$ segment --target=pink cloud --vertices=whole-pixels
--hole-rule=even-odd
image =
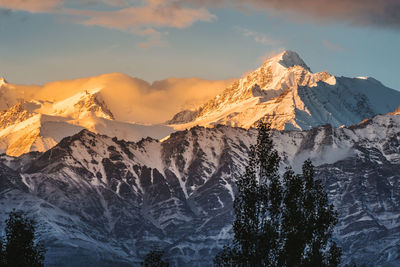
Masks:
[[[75,16],[78,23],[94,26],[98,26],[127,31],[133,31],[142,30],[143,27],[158,27],[185,28],[190,26],[197,21],[211,22],[217,17],[204,8],[195,8],[185,7],[181,5],[175,0],[143,0],[141,5],[135,4],[127,0],[99,0],[99,1],[83,0],[0,0],[0,8],[23,11],[34,13],[55,13],[61,15],[71,15]],[[65,5],[69,3],[80,4],[85,7],[89,4],[94,5],[102,3],[113,8],[111,10],[103,11],[88,9],[69,8]]]
[[[190,26],[197,21],[202,21],[209,22],[217,18],[204,8],[186,8],[176,4],[174,1],[156,0],[148,0],[146,4],[141,6],[135,6],[123,8],[115,11],[85,11],[71,10],[71,14],[76,14],[89,18],[81,22],[86,25],[95,25],[114,29],[125,30],[134,30],[144,26],[181,28],[185,28]]]
[[[147,36],[148,41],[138,44],[139,47],[146,48],[153,46],[162,46],[166,44],[162,39],[163,33],[155,29],[166,28],[177,28],[182,29],[190,26],[197,21],[210,22],[216,19],[216,16],[210,13],[207,9],[202,7],[194,8],[183,6],[175,0],[143,0],[140,5],[137,1],[123,0],[100,0],[96,1],[90,0],[0,0],[0,8],[23,11],[34,13],[52,13],[64,16],[72,16],[74,23],[78,23],[90,26],[96,26],[130,32],[140,35]],[[92,8],[99,4],[110,6],[110,10],[99,11]],[[77,5],[79,3],[81,8],[71,8],[67,6],[71,3]]]
[[[62,0],[0,0],[0,8],[4,8],[14,10],[25,11],[33,13],[44,13],[51,12],[55,10],[55,8],[62,6],[62,5],[64,1]]]
[[[213,21],[216,17],[208,11],[208,8],[232,7],[241,10],[273,11],[268,14],[286,13],[288,19],[298,18],[328,22],[332,21],[347,22],[351,24],[365,26],[376,26],[396,28],[400,28],[400,0],[394,0],[245,0],[144,0],[140,1],[136,0],[0,0],[0,8],[28,11],[34,13],[74,13],[86,16],[85,24],[125,30],[146,24],[149,26],[183,28],[189,26],[196,21]],[[101,12],[92,10],[71,9],[67,10],[63,7],[65,3],[84,4],[94,4],[103,3],[119,10]]]
[[[396,28],[400,28],[400,0],[248,0],[244,1],[240,0],[181,0],[182,3],[190,3],[197,6],[212,7],[231,6],[240,9],[251,9],[259,11],[262,10],[284,13],[286,18],[290,19],[297,18],[322,21],[328,22],[332,21],[347,22],[351,24],[363,26],[376,26]]]

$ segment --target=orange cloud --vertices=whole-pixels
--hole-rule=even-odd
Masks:
[[[11,85],[10,93],[16,93],[11,97],[14,99],[22,98],[26,100],[35,99],[45,101],[60,101],[86,90],[101,89],[101,93],[105,101],[117,120],[124,121],[144,123],[157,123],[164,122],[172,118],[175,114],[184,109],[192,109],[197,107],[218,94],[231,84],[233,80],[207,80],[196,78],[186,78],[182,79],[172,78],[155,82],[151,84],[143,80],[118,73],[111,73],[98,76],[73,80],[52,82],[48,83],[43,86],[33,86]],[[8,107],[0,107],[0,109],[4,109]]]
[[[55,10],[55,8],[62,6],[62,5],[64,1],[62,0],[0,0],[0,7],[12,10],[27,11],[33,13],[46,13],[51,12]]]
[[[147,0],[137,1],[127,0],[100,0],[96,1],[90,0],[0,0],[0,8],[28,11],[34,13],[45,13],[74,14],[81,18],[80,22],[89,25],[96,25],[115,29],[126,30],[143,26],[184,28],[189,26],[196,21],[213,21],[216,17],[208,11],[208,8],[232,7],[241,10],[255,9],[259,11],[263,9],[269,11],[289,12],[289,19],[298,18],[323,21],[346,21],[352,24],[366,26],[376,26],[396,28],[400,28],[400,0],[394,0],[267,0]],[[101,12],[92,9],[86,10],[79,8],[65,9],[65,3],[81,4],[83,6],[97,5],[101,3],[110,6],[114,10]]]
[[[143,0],[141,5],[135,4],[130,1],[124,0],[101,0],[94,2],[87,0],[48,0],[0,0],[0,8],[23,11],[34,13],[52,13],[65,16],[73,16],[73,21],[84,25],[93,26],[97,26],[125,31],[149,37],[147,41],[137,45],[144,48],[152,46],[161,46],[165,44],[160,37],[164,34],[154,28],[185,28],[190,26],[197,21],[210,22],[216,19],[216,16],[212,14],[205,8],[192,8],[183,6],[175,0]],[[92,8],[100,4],[110,6],[109,10],[100,11]],[[68,7],[67,3],[80,4],[80,8],[74,8]]]
[[[77,14],[89,18],[81,22],[86,25],[93,25],[122,30],[134,30],[144,26],[164,27],[181,28],[185,28],[192,25],[195,21],[202,21],[209,22],[215,19],[216,17],[203,8],[194,9],[192,8],[185,8],[175,4],[174,1],[156,0],[148,0],[146,5],[123,8],[115,11],[69,11],[73,14]]]
[[[137,44],[138,47],[147,48],[157,46],[164,46],[167,44],[162,39],[163,33],[154,28],[185,28],[190,26],[197,21],[210,22],[217,18],[204,8],[187,8],[183,7],[172,0],[146,0],[144,4],[140,6],[130,6],[112,11],[74,10],[68,10],[69,14],[78,15],[81,19],[79,23],[90,26],[98,26],[130,32],[149,37],[147,41]]]
[[[68,15],[72,15],[78,17],[78,22],[87,25],[94,25],[109,28],[123,30],[142,30],[142,27],[161,27],[184,28],[191,26],[194,22],[199,21],[211,22],[217,17],[204,8],[190,8],[184,7],[173,0],[144,0],[142,5],[133,5],[124,0],[113,1],[109,0],[103,0],[99,2],[113,7],[111,10],[103,11],[88,9],[67,8],[65,4],[70,3],[77,3],[72,0],[0,0],[0,8],[25,11],[33,13],[41,12],[42,13],[54,13]],[[92,3],[91,5],[100,4],[95,2],[81,1],[81,5]],[[115,10],[115,6],[120,8]]]

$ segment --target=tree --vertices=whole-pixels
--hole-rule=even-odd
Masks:
[[[45,250],[41,243],[35,242],[36,237],[35,230],[35,222],[31,219],[27,217],[25,213],[15,211],[10,212],[8,219],[6,220],[5,241],[2,246],[3,248],[4,262],[5,266],[15,267],[26,266],[35,267],[44,266],[44,258]]]
[[[283,177],[285,190],[283,199],[282,212],[281,237],[285,243],[281,253],[280,266],[337,266],[340,262],[341,250],[331,238],[335,226],[337,222],[337,215],[333,205],[329,203],[328,199],[320,180],[314,181],[314,167],[309,159],[303,163],[302,175],[295,175],[291,169],[287,169]]]
[[[3,248],[3,241],[0,236],[0,267],[2,267],[6,266],[5,263],[4,253]]]
[[[302,175],[296,175],[289,167],[281,178],[279,172],[280,158],[273,146],[270,125],[261,122],[258,126],[258,135],[256,145],[251,147],[250,152],[249,162],[242,177],[238,179],[237,184],[238,191],[234,203],[234,210],[236,218],[233,224],[234,238],[231,246],[227,246],[215,257],[214,266],[338,266],[342,252],[331,239],[333,229],[337,222],[337,216],[333,206],[329,204],[327,196],[320,181],[314,181],[314,167],[308,159],[304,164]]]
[[[146,255],[144,261],[142,262],[142,266],[147,267],[169,267],[169,263],[167,261],[163,260],[164,255],[164,251],[159,249],[153,249]]]

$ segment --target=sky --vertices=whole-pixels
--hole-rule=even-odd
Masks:
[[[151,82],[168,78],[198,77],[203,79],[220,80],[240,77],[245,73],[258,67],[267,56],[286,49],[296,51],[314,72],[326,70],[337,76],[369,76],[377,79],[387,86],[400,90],[400,1],[396,0],[278,0],[80,0],[0,0],[0,74],[13,84],[43,84],[50,81],[81,78],[106,73],[119,72]]]

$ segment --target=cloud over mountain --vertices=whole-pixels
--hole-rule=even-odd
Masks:
[[[92,77],[73,80],[51,82],[41,86],[32,86],[8,84],[2,87],[3,95],[0,99],[0,110],[10,108],[6,103],[12,105],[16,104],[18,99],[31,100],[50,101],[54,102],[63,100],[82,92],[99,89],[109,107],[113,112],[117,120],[123,121],[149,123],[160,123],[168,120],[176,113],[183,109],[193,108],[210,99],[218,94],[232,82],[232,80],[221,80],[217,81],[194,78],[186,78],[182,79],[172,78],[149,83],[141,79],[118,73],[110,73]]]

